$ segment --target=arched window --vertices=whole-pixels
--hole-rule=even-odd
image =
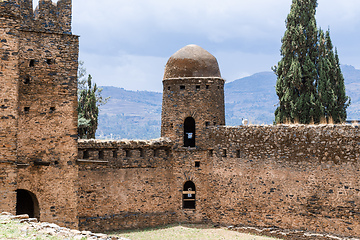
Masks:
[[[32,193],[26,190],[22,189],[18,189],[17,191],[16,189],[17,195],[16,209],[16,213],[17,215],[24,214],[28,214],[30,218],[38,218],[39,220],[40,214],[39,205],[36,196]]]
[[[183,209],[195,209],[195,198],[196,192],[195,185],[192,181],[188,181],[184,184],[183,193]]]
[[[185,119],[184,124],[184,147],[195,147],[195,120],[191,117],[189,117]]]

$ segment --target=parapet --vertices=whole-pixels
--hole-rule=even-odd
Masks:
[[[19,19],[19,26],[22,30],[33,31],[56,33],[67,34],[71,34],[72,0],[60,0],[56,3],[52,2],[52,0],[40,0],[38,5],[33,12],[33,7],[32,0],[0,0],[0,17],[8,17],[15,18]]]

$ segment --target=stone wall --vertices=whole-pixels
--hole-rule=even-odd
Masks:
[[[175,221],[176,215],[174,209],[173,176],[171,148],[172,144],[169,140],[160,139],[151,141],[110,141],[88,140],[79,140],[79,158],[78,162],[79,170],[79,206],[78,211],[80,229],[90,229],[96,231],[105,231],[130,228],[139,228],[169,224]]]
[[[208,184],[212,191],[209,191],[207,212],[213,222],[225,224],[238,224],[260,226],[275,226],[288,229],[299,229],[311,231],[328,232],[350,236],[359,236],[360,228],[360,179],[359,175],[360,167],[359,161],[360,133],[358,126],[340,126],[336,125],[312,126],[297,125],[289,126],[254,126],[233,128],[229,127],[214,128],[209,134],[213,147],[213,156],[208,158],[211,165],[208,178]]]

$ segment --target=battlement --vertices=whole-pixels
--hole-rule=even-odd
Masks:
[[[60,0],[56,3],[52,2],[52,0],[40,0],[38,5],[34,12],[33,7],[32,0],[0,0],[0,17],[7,17],[14,18],[18,19],[18,23],[20,28],[24,30],[31,31],[71,34],[72,0]]]
[[[161,164],[170,157],[171,153],[172,143],[169,139],[163,138],[159,138],[161,139],[136,141],[134,140],[124,140],[120,141],[110,140],[97,140],[93,139],[87,140],[79,140],[78,145],[78,164],[94,165],[108,165],[117,168],[155,168]]]

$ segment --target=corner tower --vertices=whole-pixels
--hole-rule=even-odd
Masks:
[[[171,56],[166,65],[164,74],[163,83],[162,119],[161,132],[161,136],[171,138],[175,143],[175,147],[195,147],[200,148],[204,147],[205,141],[205,129],[211,126],[225,125],[224,88],[224,80],[221,76],[217,59],[211,54],[202,48],[196,45],[188,45],[181,49]]]

